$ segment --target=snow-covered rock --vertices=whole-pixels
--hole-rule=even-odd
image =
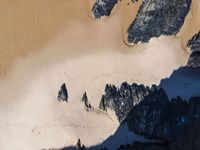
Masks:
[[[133,84],[131,85],[126,82],[123,82],[119,88],[118,89],[115,85],[111,85],[107,84],[105,88],[105,93],[102,97],[99,108],[105,111],[107,111],[108,108],[112,109],[116,114],[117,117],[120,122],[124,119],[133,107],[135,105],[139,103],[145,96],[149,94],[150,91],[153,91],[155,86],[151,87],[153,88],[151,89],[147,86],[145,87],[142,83],[141,85]]]
[[[61,100],[64,101],[68,102],[68,92],[65,84],[64,82],[61,86],[61,88],[58,93],[58,100],[61,101]]]
[[[92,10],[94,17],[99,19],[100,18],[104,16],[110,16],[111,12],[113,8],[118,2],[118,0],[96,0],[95,4],[93,6]]]
[[[153,37],[158,37],[162,35],[174,35],[178,33],[184,22],[185,18],[189,11],[190,10],[191,0],[143,0],[142,4],[139,10],[135,20],[132,23],[128,29],[128,41],[129,43],[133,43],[135,44],[139,42],[147,42]]]

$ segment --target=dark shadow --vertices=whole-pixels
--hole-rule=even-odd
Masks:
[[[133,133],[129,131],[126,125],[122,124],[121,124],[114,134],[109,137],[103,142],[97,145],[91,147],[85,148],[88,150],[99,150],[104,148],[108,148],[110,150],[118,150],[116,149],[120,147],[120,145],[124,145],[133,143],[134,141],[147,142],[152,142],[155,140],[150,140],[146,139],[143,137]],[[76,150],[76,147],[70,146],[72,147],[65,147],[55,150]],[[84,139],[82,139],[83,144],[84,143]],[[52,150],[54,149],[50,149],[48,150]]]
[[[161,81],[159,87],[162,87],[168,95],[169,99],[174,98],[178,96],[180,96],[184,99],[189,99],[190,97],[199,96],[200,94],[200,69],[195,69],[187,67],[182,67],[174,71],[173,72],[169,78],[163,79]]]

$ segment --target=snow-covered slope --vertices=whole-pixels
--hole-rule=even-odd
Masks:
[[[179,54],[183,56],[181,48],[174,51],[179,42],[176,43],[170,48],[165,49],[165,45],[172,40],[169,38],[158,39],[164,42],[153,41],[138,53],[134,51],[131,52],[124,49],[124,52],[117,51],[113,54],[114,49],[108,48],[104,50],[100,49],[96,53],[73,57],[65,56],[60,49],[63,47],[67,49],[68,43],[65,43],[66,35],[57,38],[40,53],[31,54],[25,59],[18,59],[12,69],[9,73],[6,79],[1,81],[0,88],[1,93],[0,97],[1,101],[0,106],[0,130],[2,130],[0,137],[0,148],[9,150],[14,148],[19,149],[27,149],[58,148],[75,144],[78,138],[83,139],[83,143],[87,146],[97,145],[113,134],[114,134],[118,127],[118,123],[115,120],[115,116],[110,117],[98,111],[90,112],[85,112],[84,105],[81,101],[83,93],[87,91],[89,101],[97,110],[106,83],[113,83],[117,85],[126,80],[130,82],[136,81],[141,83],[150,84],[153,82],[159,82],[161,78],[169,75],[172,69],[177,67],[183,62],[176,59],[179,58]],[[69,103],[59,103],[57,99],[57,94],[60,87],[64,81],[68,89],[69,99]],[[168,65],[167,63],[168,59],[161,59],[161,55],[168,55],[174,58]],[[159,67],[155,68],[154,65],[159,62]],[[155,59],[153,60],[149,59],[150,54]],[[158,45],[163,49],[155,49]],[[135,68],[127,70],[127,68]]]
[[[163,79],[162,79],[160,84],[159,87],[162,87],[170,98],[174,98],[178,96],[180,96],[184,99],[187,100],[192,97],[200,95],[200,70],[198,69],[194,69],[187,67],[183,67],[174,71],[169,78]]]
[[[108,148],[110,150],[115,150],[121,146],[119,145],[128,144],[129,144],[135,141],[146,142],[154,142],[154,140],[150,140],[146,139],[143,137],[133,133],[134,132],[130,132],[128,128],[125,124],[121,124],[115,133],[108,138],[102,143],[96,146],[88,148],[88,150],[95,150],[100,149],[104,147]]]
[[[148,85],[155,83],[159,84],[161,79],[169,76],[174,69],[186,64],[188,55],[183,49],[182,45],[182,41],[173,37],[163,37],[151,39],[149,43],[132,48],[128,47],[124,44],[120,29],[122,28],[121,13],[117,13],[107,20],[94,21],[89,18],[85,4],[83,0],[70,0],[64,1],[46,0],[42,1],[30,0],[20,0],[18,3],[12,0],[2,1],[0,8],[0,15],[2,19],[2,26],[0,29],[1,36],[0,61],[0,73],[4,73],[6,77],[0,81],[0,149],[12,150],[15,149],[27,149],[58,148],[60,147],[74,145],[79,137],[83,139],[83,143],[87,146],[97,145],[106,139],[118,129],[118,122],[115,120],[116,116],[110,116],[99,111],[98,107],[103,91],[105,84],[110,83],[118,85],[124,81],[141,83]],[[59,103],[57,99],[57,94],[62,82],[66,82],[69,96],[69,103]],[[95,111],[85,111],[81,98],[86,90],[91,104],[95,107]],[[18,56],[23,56],[23,58],[15,59]],[[12,62],[12,68],[9,67]]]

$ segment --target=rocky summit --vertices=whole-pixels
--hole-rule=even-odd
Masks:
[[[145,43],[149,41],[152,37],[158,37],[162,35],[174,35],[178,33],[184,22],[185,18],[189,11],[190,10],[191,0],[143,0],[142,5],[141,5],[135,20],[132,23],[129,27],[127,31],[128,33],[128,39],[127,39],[129,43],[137,44],[139,42]]]
[[[189,59],[188,62],[187,66],[194,68],[199,68],[200,66],[200,32],[196,34],[188,41],[187,46],[187,47],[191,48],[191,54]]]

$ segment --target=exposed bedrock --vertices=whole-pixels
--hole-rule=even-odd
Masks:
[[[118,0],[96,0],[96,1],[93,6],[92,9],[92,10],[94,17],[98,19],[104,16],[110,16],[111,12],[114,7],[118,2]]]
[[[131,43],[137,44],[139,42],[145,43],[149,41],[152,37],[158,37],[162,35],[176,35],[179,31],[183,24],[186,16],[190,10],[191,0],[143,0],[142,5],[141,5],[135,20],[132,23],[129,27],[127,31],[128,33],[128,42]]]
[[[124,119],[133,107],[133,106],[137,104],[147,95],[151,92],[155,90],[156,86],[152,86],[151,90],[147,85],[146,88],[143,84],[141,85],[133,84],[131,85],[126,82],[123,82],[119,88],[118,89],[115,85],[111,85],[107,84],[105,88],[105,93],[102,97],[99,108],[105,111],[107,111],[108,108],[114,110],[120,122]]]
[[[60,101],[64,101],[68,102],[68,92],[66,86],[66,85],[64,82],[61,86],[61,87],[58,93],[58,100]]]
[[[129,27],[127,31],[128,33],[127,41],[130,43],[136,44],[139,42],[145,43],[149,41],[150,39],[154,37],[158,37],[162,35],[176,35],[180,30],[190,9],[191,4],[191,0],[143,0],[136,17],[133,21]],[[114,7],[120,0],[96,0],[92,8],[92,12],[95,18],[99,19],[100,18],[104,16],[110,16],[111,13]],[[132,0],[133,3],[138,1],[136,0]]]
[[[191,54],[189,59],[188,62],[187,66],[194,68],[199,68],[200,66],[200,32],[196,34],[188,41],[187,47],[191,48]]]

